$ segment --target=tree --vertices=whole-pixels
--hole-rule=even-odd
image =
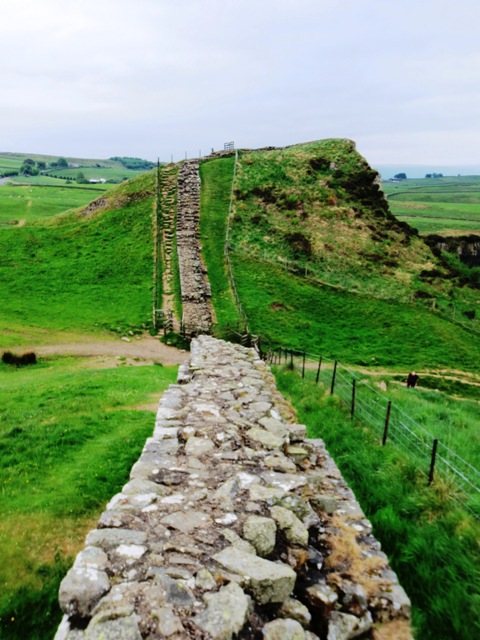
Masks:
[[[83,172],[79,171],[76,176],[76,182],[79,184],[87,184],[88,182]]]
[[[63,157],[59,157],[56,163],[56,165],[57,167],[62,168],[68,168],[68,164],[67,160]]]
[[[398,180],[403,180],[407,179],[406,173],[401,172],[394,175],[394,178]]]
[[[41,171],[46,170],[46,162],[44,161],[37,161],[37,168]]]

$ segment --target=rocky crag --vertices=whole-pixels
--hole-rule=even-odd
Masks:
[[[178,202],[176,236],[179,267],[184,327],[187,333],[208,332],[212,323],[211,291],[201,253],[201,249],[199,241],[200,193],[199,160],[191,160],[182,163],[178,174]]]
[[[232,638],[278,640],[347,640],[354,637],[402,640],[412,638],[409,625],[410,603],[371,532],[371,527],[320,440],[306,440],[306,427],[296,423],[292,409],[277,391],[272,374],[254,351],[205,336],[193,341],[190,361],[180,368],[177,386],[173,384],[161,399],[154,430],[121,493],[112,499],[60,587],[60,603],[65,615],[55,640],[228,639]]]

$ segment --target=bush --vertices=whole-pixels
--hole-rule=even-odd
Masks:
[[[2,360],[4,364],[8,364],[14,366],[24,366],[37,363],[36,353],[32,352],[28,352],[20,356],[18,356],[8,351],[3,353]]]

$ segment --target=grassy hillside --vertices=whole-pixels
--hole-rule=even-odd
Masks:
[[[152,251],[152,210],[155,179],[153,171],[114,189],[88,209],[74,211],[52,218],[44,218],[26,226],[0,228],[0,287],[2,291],[2,304],[0,308],[0,329],[3,347],[54,340],[57,332],[97,332],[106,328],[123,327],[127,324],[147,327],[151,319]]]
[[[415,636],[418,640],[476,640],[480,631],[480,610],[478,606],[478,543],[480,532],[479,523],[446,498],[441,483],[433,488],[426,487],[425,478],[409,457],[393,446],[382,447],[377,436],[364,425],[352,424],[348,413],[338,405],[337,398],[328,396],[328,385],[317,387],[310,382],[304,381],[294,372],[278,368],[276,375],[279,389],[291,399],[298,411],[300,421],[308,425],[310,437],[322,437],[373,525],[374,534],[379,539],[413,604],[413,621]]]
[[[136,367],[98,368],[86,361],[69,358],[56,358],[43,361],[34,367],[17,370],[0,363],[0,554],[3,561],[0,570],[0,638],[16,640],[51,640],[61,619],[57,598],[59,584],[84,540],[85,533],[93,527],[105,504],[126,483],[131,468],[153,428],[154,414],[141,408],[143,403],[157,401],[161,393],[176,377],[176,369],[153,366]]]

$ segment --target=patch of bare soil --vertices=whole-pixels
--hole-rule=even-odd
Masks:
[[[92,358],[101,358],[105,366],[115,366],[119,364],[144,365],[159,363],[168,366],[182,364],[188,357],[188,352],[165,345],[157,338],[150,336],[137,337],[128,342],[121,340],[109,341],[74,342],[39,346],[31,345],[21,347],[22,353],[33,351],[38,356],[63,355]]]

